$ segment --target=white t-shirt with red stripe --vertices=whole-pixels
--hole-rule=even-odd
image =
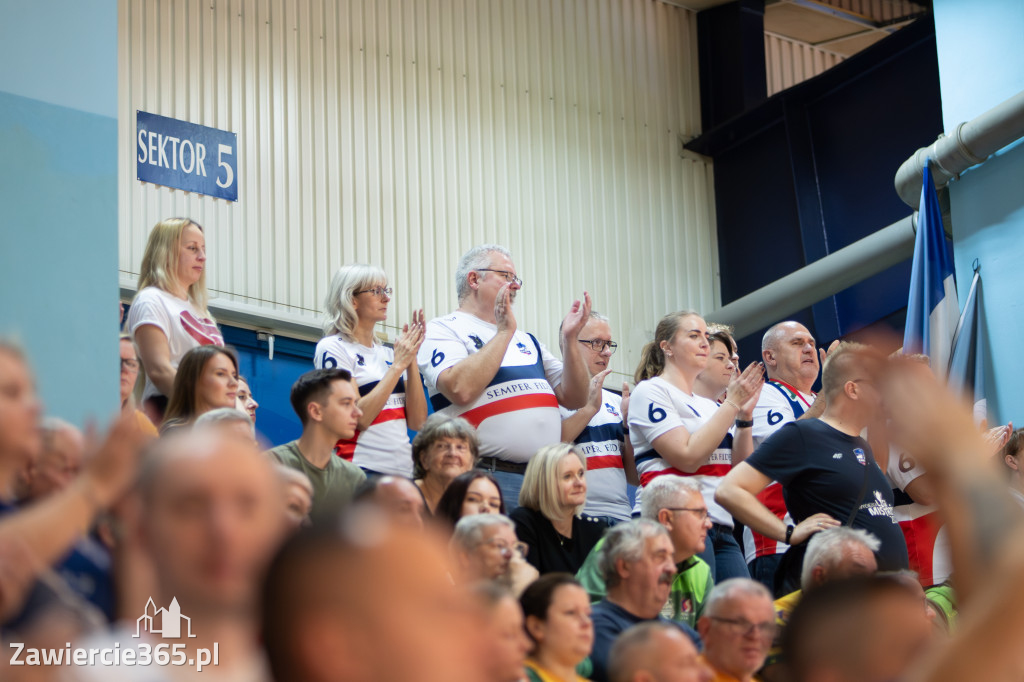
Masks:
[[[357,431],[352,439],[339,441],[335,449],[336,454],[359,466],[376,472],[411,477],[413,473],[412,451],[407,429],[405,385],[406,376],[403,374],[378,415],[365,431]],[[314,362],[316,369],[335,368],[348,370],[359,387],[360,397],[364,396],[374,389],[393,363],[394,357],[393,349],[378,343],[371,348],[343,339],[339,334],[320,339],[316,347]]]
[[[477,428],[481,455],[516,463],[526,463],[540,447],[561,441],[561,419],[553,387],[560,386],[563,365],[530,334],[517,329],[508,346],[500,368],[481,395],[472,404],[462,407],[453,404],[438,390],[437,381],[442,373],[478,351],[496,335],[497,327],[461,310],[432,320],[427,325],[425,339],[418,354],[418,362],[435,411],[464,418]]]
[[[710,456],[709,461],[692,473],[686,473],[671,466],[654,450],[653,441],[673,429],[682,426],[692,435],[707,422],[719,407],[714,401],[694,394],[688,394],[658,376],[639,383],[631,395],[629,414],[630,435],[641,486],[645,486],[657,477],[668,473],[692,478],[698,483],[713,522],[730,528],[734,525],[731,515],[714,500],[714,494],[722,478],[730,471],[733,435],[732,429]]]
[[[766,439],[785,424],[797,420],[815,401],[815,394],[804,393],[784,382],[770,379],[763,388],[753,414],[752,436],[755,450]],[[754,532],[748,526],[743,529],[743,547],[745,559],[748,564],[758,557],[785,553],[790,545]],[[773,481],[755,497],[777,517],[788,525],[794,523],[785,506],[782,487],[778,482]]]
[[[622,520],[630,520],[631,516],[622,452],[625,437],[621,414],[621,396],[603,388],[601,407],[574,442],[586,456],[586,470],[587,492],[584,513],[593,516],[609,516]],[[576,412],[560,407],[562,420],[572,416]]]
[[[216,323],[197,309],[190,301],[181,299],[155,286],[149,286],[139,291],[131,304],[125,326],[133,337],[141,326],[150,325],[159,328],[167,338],[170,365],[176,369],[185,353],[193,348],[205,345],[224,346],[224,339]],[[147,374],[143,395],[143,400],[161,393]]]
[[[916,503],[905,491],[907,486],[926,472],[912,457],[891,446],[886,474],[892,484],[894,497],[893,514],[903,533],[907,546],[910,569],[918,573],[921,584],[926,587],[942,583],[948,579],[952,573],[951,550],[947,534],[936,507]]]

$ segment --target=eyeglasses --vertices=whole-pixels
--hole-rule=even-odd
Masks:
[[[517,542],[510,545],[501,541],[491,540],[484,543],[496,549],[503,555],[511,556],[513,553],[517,553],[521,558],[526,559],[529,549],[528,544],[521,542]]]
[[[753,631],[761,638],[766,640],[774,638],[777,631],[777,626],[775,622],[752,623],[742,618],[733,619],[714,616],[710,616],[711,620],[723,623],[728,631],[735,636],[745,636]]]
[[[495,272],[494,273],[502,274],[506,282],[515,284],[521,288],[523,285],[523,280],[521,279],[514,273],[507,271],[485,268],[478,268],[477,271]]]
[[[390,298],[393,292],[393,288],[387,287],[378,287],[371,289],[363,290],[355,292],[355,296],[364,293],[369,293],[374,294],[377,298],[382,298],[386,296]]]
[[[121,358],[120,363],[121,370],[128,369],[134,371],[138,371],[139,367],[139,361],[135,359],[131,359]]]
[[[684,511],[694,513],[698,515],[699,520],[703,521],[709,518],[709,512],[707,508],[688,508],[666,507],[662,508],[670,511],[677,512]]]
[[[599,353],[604,351],[607,347],[613,355],[619,345],[615,342],[602,340],[600,339],[578,339],[578,341],[591,347],[594,351]]]

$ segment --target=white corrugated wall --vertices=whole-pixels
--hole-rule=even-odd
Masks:
[[[774,33],[765,32],[765,42],[767,89],[768,97],[822,73],[845,59],[842,55],[815,47],[807,43],[790,39]]]
[[[592,292],[596,308],[610,316],[624,347],[615,358],[614,369],[631,374],[642,346],[662,313],[681,308],[711,309],[718,301],[717,264],[711,164],[680,153],[680,140],[700,133],[695,14],[650,0],[120,0],[120,265],[123,282],[135,281],[149,228],[165,216],[190,215],[206,229],[209,256],[208,283],[215,297],[261,306],[266,329],[275,329],[275,316],[317,316],[333,270],[346,262],[370,262],[384,266],[396,291],[386,331],[392,335],[414,306],[436,316],[455,308],[453,273],[459,256],[474,243],[499,242],[512,248],[525,287],[516,306],[519,323],[555,347],[557,326],[571,303],[585,288]],[[134,172],[134,134],[137,109],[238,133],[239,202],[232,203],[139,183]]]

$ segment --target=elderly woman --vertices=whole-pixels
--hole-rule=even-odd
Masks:
[[[429,510],[433,515],[443,494],[454,479],[472,469],[475,465],[479,456],[479,445],[474,428],[464,418],[435,413],[425,421],[412,443],[412,454],[415,482],[423,495]]]
[[[530,460],[527,466],[517,508],[509,515],[516,524],[517,536],[530,547],[527,559],[542,574],[559,571],[575,574],[607,527],[608,522],[582,514],[587,492],[585,459],[572,444],[559,443],[541,448]]]
[[[217,346],[201,346],[188,351],[183,358],[176,374],[172,398],[168,404],[164,421],[160,428],[162,434],[179,427],[193,424],[200,415],[218,408],[235,408],[238,385],[238,360],[233,350]]]
[[[578,674],[582,667],[589,674],[591,667],[588,657],[595,639],[588,593],[571,575],[564,573],[550,573],[537,579],[521,594],[520,601],[525,618],[524,627],[533,647],[525,664],[530,682],[580,682],[585,679]]]

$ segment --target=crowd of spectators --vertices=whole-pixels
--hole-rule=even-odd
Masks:
[[[106,428],[81,431],[41,406],[26,352],[11,340],[0,340],[0,640],[10,648],[0,667],[6,680],[171,680],[199,676],[229,680],[553,682],[709,682],[930,682],[1019,680],[1024,658],[1015,638],[1024,624],[1024,495],[1021,430],[977,424],[919,356],[886,355],[871,346],[841,341],[823,350],[803,324],[782,320],[764,334],[761,358],[742,367],[731,331],[688,310],[661,319],[633,377],[619,392],[605,386],[615,349],[612,321],[593,310],[589,293],[570,303],[559,328],[559,358],[516,322],[513,304],[524,286],[509,250],[490,244],[465,253],[455,273],[458,309],[430,321],[417,309],[391,346],[377,336],[395,293],[382,269],[354,263],[335,272],[324,307],[328,316],[309,371],[294,379],[289,398],[303,430],[289,443],[267,443],[257,428],[259,404],[207,306],[204,230],[191,219],[170,219],[152,229],[137,290],[120,337],[120,415]]]

